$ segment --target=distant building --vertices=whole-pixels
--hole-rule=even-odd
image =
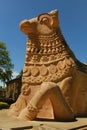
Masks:
[[[18,97],[20,93],[22,84],[21,79],[21,77],[17,77],[19,78],[16,78],[8,82],[6,82],[6,87],[7,85],[6,90],[6,99],[10,99],[14,101],[16,101],[16,100]]]
[[[2,101],[6,96],[6,90],[4,88],[0,87],[0,101]]]

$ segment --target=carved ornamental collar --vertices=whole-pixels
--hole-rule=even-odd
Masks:
[[[67,55],[68,55],[66,48],[67,47],[65,43],[64,39],[61,33],[54,33],[50,35],[41,35],[39,36],[29,35],[29,37],[27,41],[26,59],[26,64],[46,64],[58,61],[62,59]]]

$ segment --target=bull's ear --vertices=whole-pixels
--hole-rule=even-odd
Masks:
[[[27,20],[23,20],[20,24],[20,29],[23,33],[27,35],[29,32],[30,26],[30,22]]]
[[[52,16],[53,22],[53,27],[56,28],[59,26],[58,14],[58,10],[56,9],[57,10],[53,10],[47,14],[51,15],[49,16]]]
[[[42,14],[38,16],[38,20],[40,23],[41,24],[46,24],[46,25],[51,27],[53,25],[53,21],[52,17],[48,14],[44,13],[46,14]]]

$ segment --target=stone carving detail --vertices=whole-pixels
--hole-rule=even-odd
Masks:
[[[87,65],[86,65],[82,63],[78,60],[77,59],[67,44],[62,34],[59,26],[58,15],[57,9],[48,13],[46,13],[42,14],[35,18],[30,20],[25,20],[20,23],[20,28],[22,32],[28,36],[27,43],[26,52],[25,63],[23,71],[22,82],[22,86],[21,93],[18,99],[15,104],[12,105],[9,111],[10,114],[16,115],[20,118],[28,120],[32,120],[38,117],[42,117],[49,118],[53,119],[52,118],[63,121],[72,120],[76,117],[81,116],[86,116],[87,114]]]

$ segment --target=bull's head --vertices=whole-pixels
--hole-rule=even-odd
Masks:
[[[30,20],[23,20],[20,24],[20,28],[23,33],[27,35],[33,34],[34,36],[34,34],[37,35],[46,35],[44,34],[48,35],[51,34],[56,31],[56,30],[58,27],[58,11],[56,10],[52,11],[50,13],[46,13],[42,14],[37,17]]]

